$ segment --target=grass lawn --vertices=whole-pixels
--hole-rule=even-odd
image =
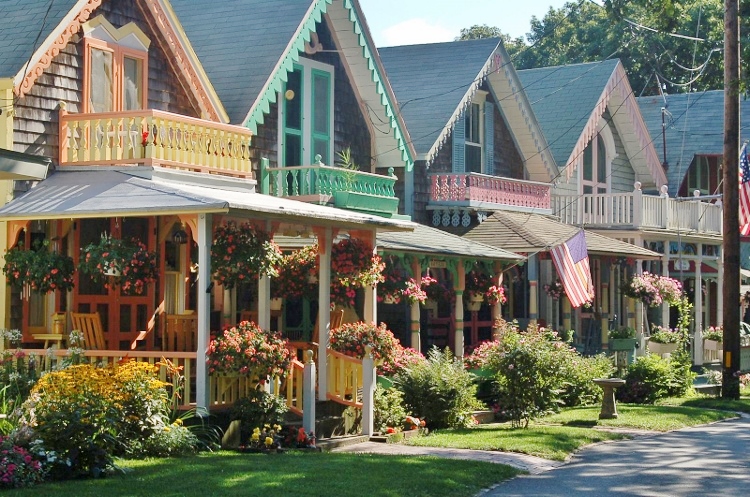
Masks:
[[[9,493],[15,496],[73,496],[77,497],[122,496],[176,497],[181,496],[315,496],[334,495],[338,497],[349,496],[473,496],[482,489],[519,474],[514,468],[498,464],[427,457],[401,457],[360,454],[321,453],[245,454],[223,451],[184,458],[118,462],[128,472],[96,480],[85,480],[51,483]]]
[[[436,431],[426,437],[418,437],[407,441],[411,445],[519,452],[554,460],[565,460],[568,455],[586,445],[597,442],[630,438],[625,434],[601,430],[593,427],[630,428],[643,430],[666,431],[733,417],[733,413],[715,411],[690,407],[618,405],[619,418],[614,420],[598,420],[599,406],[565,409],[559,414],[543,418],[530,424],[529,429],[513,429],[509,423],[484,425],[466,429],[449,429]]]
[[[726,410],[738,412],[750,413],[750,396],[743,396],[738,400],[725,399],[702,396],[696,396],[694,397],[672,398],[662,400],[658,403],[665,405],[680,406],[713,409]]]

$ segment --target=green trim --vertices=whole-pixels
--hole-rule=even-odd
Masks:
[[[330,113],[331,104],[334,97],[332,90],[333,73],[314,68],[310,72],[310,84],[311,88],[310,103],[311,114],[310,133],[310,164],[315,163],[316,149],[316,141],[326,141],[325,156],[323,156],[323,162],[329,164],[333,164],[333,157],[329,157],[330,151],[330,145],[332,138],[332,117]],[[325,134],[316,132],[315,128],[316,118],[316,100],[318,89],[316,85],[316,77],[321,77],[325,80],[326,102],[325,108],[326,120],[326,130]]]
[[[305,107],[304,82],[305,74],[304,67],[299,64],[293,64],[291,72],[300,71],[300,86],[298,90],[298,94],[294,97],[298,99],[300,110],[300,118],[299,129],[287,127],[286,122],[286,116],[288,112],[289,101],[285,97],[283,101],[284,111],[284,122],[281,123],[282,129],[282,141],[279,145],[282,166],[289,166],[286,154],[287,135],[298,136],[300,140],[299,149],[299,156],[303,164],[305,159],[302,156],[302,152],[304,140],[303,131],[304,133],[304,119]],[[288,76],[282,88],[284,94],[286,91],[286,87],[288,80]],[[303,165],[301,164],[292,164],[295,165]]]
[[[293,64],[299,60],[300,53],[304,51],[304,43],[309,41],[311,34],[333,0],[317,0],[311,10],[309,15],[302,23],[295,38],[290,44],[283,56],[276,71],[254,105],[251,114],[243,125],[256,134],[259,125],[264,123],[264,115],[270,112],[270,104],[277,102],[277,96],[287,78],[287,72],[293,69]],[[371,79],[375,84],[377,93],[381,98],[381,103],[385,108],[385,113],[390,122],[392,128],[407,171],[412,171],[414,160],[410,153],[404,134],[397,119],[398,111],[385,90],[384,80],[374,60],[372,51],[368,45],[362,24],[351,0],[343,0],[343,7],[349,11],[349,18],[353,25],[353,31],[358,37],[359,44],[362,48],[362,54],[367,62],[371,75]]]

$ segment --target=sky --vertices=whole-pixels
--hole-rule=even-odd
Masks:
[[[498,27],[503,32],[514,38],[525,35],[529,30],[531,17],[535,15],[540,19],[546,14],[551,6],[557,10],[565,4],[567,0],[359,0],[375,42],[378,47],[451,41],[458,37],[462,28],[485,24]]]

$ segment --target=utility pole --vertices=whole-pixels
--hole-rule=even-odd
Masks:
[[[740,80],[739,65],[739,31],[738,16],[739,0],[725,0],[724,35],[724,136],[723,159],[723,260],[725,277],[723,281],[723,367],[722,398],[740,399],[739,378],[734,374],[739,371],[740,353],[739,333],[740,319],[739,297],[740,293],[739,276],[740,270],[739,197],[738,193],[739,183],[739,84]]]

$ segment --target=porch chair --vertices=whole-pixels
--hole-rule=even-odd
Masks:
[[[107,350],[107,344],[105,339],[100,317],[98,312],[92,313],[81,313],[71,312],[72,326],[74,330],[79,330],[83,333],[84,339],[84,345],[87,350]]]
[[[182,314],[172,315],[168,314],[166,317],[165,330],[162,339],[162,350],[174,352],[193,352],[197,351],[197,314]]]
[[[253,322],[257,324],[258,322],[258,311],[244,310],[243,309],[240,313],[240,321],[249,321]]]
[[[340,309],[331,312],[330,317],[330,331],[341,326],[343,322],[344,313],[344,309]],[[312,339],[311,342],[315,343],[319,343],[319,322],[316,318]]]

